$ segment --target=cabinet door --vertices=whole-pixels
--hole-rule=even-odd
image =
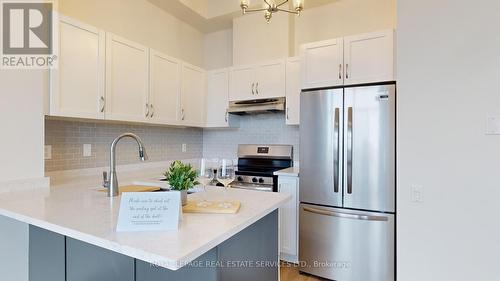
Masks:
[[[208,72],[207,77],[207,81],[208,87],[206,105],[206,127],[228,127],[228,116],[227,109],[228,105],[229,83],[229,74],[227,69],[221,69]]]
[[[106,94],[107,98],[106,107],[106,119],[125,121],[137,121],[142,122],[148,120],[146,115],[149,115],[149,110],[148,99],[149,91],[148,87],[149,83],[149,53],[148,48],[138,44],[119,37],[113,34],[107,33],[106,58]]]
[[[300,121],[300,95],[301,91],[300,80],[300,58],[291,58],[287,60],[286,71],[286,125],[299,125]]]
[[[298,262],[298,204],[299,206],[298,197],[298,177],[292,177],[280,176],[278,184],[280,193],[290,194],[293,198],[279,209],[280,219],[280,247],[281,259],[292,262]]]
[[[345,83],[347,85],[390,81],[394,81],[394,47],[393,30],[383,31],[359,35],[344,37]]]
[[[269,98],[285,97],[286,81],[286,64],[285,60],[278,60],[271,62],[267,63],[258,65],[255,70],[256,76],[255,83],[255,95],[258,99]]]
[[[205,122],[205,93],[206,89],[205,76],[205,71],[200,68],[184,63],[182,66],[182,74],[181,78],[182,82],[181,99],[181,123],[186,125],[195,126],[203,126]]]
[[[234,101],[249,100],[256,99],[255,92],[255,70],[253,66],[246,66],[242,67],[232,68],[230,74],[230,86],[229,100]]]
[[[305,44],[301,46],[302,75],[302,89],[306,89],[326,87],[337,86],[343,84],[343,38],[335,39]]]
[[[174,59],[155,51],[151,50],[150,53],[150,96],[149,100],[150,106],[149,116],[154,123],[165,124],[176,124],[179,120],[181,83],[180,74],[181,64],[178,60]]]
[[[80,23],[69,18],[61,17],[59,39],[60,44],[59,69],[55,70],[51,70],[50,115],[57,116],[100,119],[104,118],[104,113],[105,91],[104,86],[105,72],[105,32],[88,25]]]

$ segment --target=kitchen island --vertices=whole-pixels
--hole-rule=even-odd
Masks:
[[[206,192],[189,195],[189,200],[197,199],[216,200],[237,200],[242,203],[238,214],[183,214],[178,230],[157,232],[115,232],[121,197],[109,198],[102,192],[96,191],[97,185],[88,180],[73,180],[69,183],[57,184],[48,189],[12,192],[0,194],[0,215],[26,223],[30,225],[29,257],[30,281],[47,280],[56,281],[101,280],[140,281],[167,280],[278,280],[278,216],[277,209],[289,199],[288,195],[281,194],[230,189],[210,189]]]

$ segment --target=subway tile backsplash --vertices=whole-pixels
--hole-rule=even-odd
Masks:
[[[45,172],[101,167],[109,166],[109,152],[111,141],[123,132],[130,132],[137,134],[143,140],[150,161],[161,161],[200,158],[202,154],[203,144],[203,130],[194,128],[170,128],[154,126],[121,124],[113,124],[97,122],[88,122],[57,120],[45,120],[45,145],[52,145],[52,158],[45,161]],[[129,164],[139,162],[137,145],[133,139],[126,138],[120,141],[117,147],[117,164]],[[83,144],[90,144],[92,149],[90,157],[83,157]],[[186,144],[186,152],[182,152],[182,144]]]
[[[109,147],[114,138],[125,132],[130,132],[138,134],[145,144],[150,161],[162,161],[192,159],[204,157],[211,158],[236,158],[238,144],[290,144],[294,146],[294,160],[299,161],[299,130],[297,126],[286,126],[284,114],[263,114],[259,115],[251,115],[240,118],[240,127],[233,129],[216,129],[178,128],[141,125],[119,124],[66,120],[45,120],[45,145],[52,145],[52,158],[45,161],[45,172],[90,168],[105,167],[109,166]],[[117,145],[117,165],[139,163],[137,143],[131,139],[124,139]],[[83,144],[91,144],[91,156],[83,157]],[[182,144],[186,144],[187,151],[182,153]]]
[[[299,126],[286,126],[285,114],[270,114],[248,115],[240,118],[240,125],[239,129],[208,129],[204,130],[203,153],[204,157],[211,158],[236,158],[238,144],[280,144],[293,145],[294,149],[294,161],[299,161]]]

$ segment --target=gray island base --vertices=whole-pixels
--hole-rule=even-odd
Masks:
[[[252,281],[256,280],[265,281],[278,281],[278,211],[276,210],[269,214],[204,254],[192,262],[179,269],[174,271],[80,241],[30,225],[29,244],[29,281],[175,281]]]

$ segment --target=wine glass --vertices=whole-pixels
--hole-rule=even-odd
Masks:
[[[200,161],[199,165],[199,169],[197,175],[197,180],[203,187],[204,192],[206,192],[206,188],[208,184],[212,181],[213,177],[213,168],[210,161],[206,159],[202,158]]]
[[[219,164],[219,168],[217,173],[217,177],[218,181],[224,185],[225,195],[224,197],[226,197],[229,184],[233,182],[235,179],[235,166],[232,159],[222,159]],[[227,198],[226,198],[225,202],[219,204],[219,207],[225,208],[229,208],[233,207],[231,202],[227,202]]]
[[[232,183],[235,179],[235,166],[232,159],[221,159],[219,164],[219,168],[217,174],[217,178],[219,182],[223,184],[226,190],[230,183]]]

